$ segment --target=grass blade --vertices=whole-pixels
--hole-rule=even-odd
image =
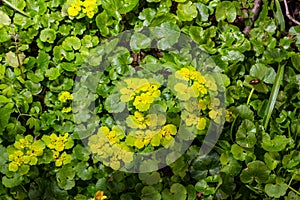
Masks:
[[[10,7],[23,15],[27,17],[31,17],[23,11],[19,9],[14,5],[8,1],[6,0],[1,0],[8,5]]]
[[[278,71],[276,75],[276,77],[274,85],[273,85],[271,93],[267,107],[267,110],[263,120],[263,124],[265,130],[266,129],[268,125],[272,112],[274,108],[279,91],[280,87],[283,77],[284,69],[284,65],[280,65],[279,63]]]

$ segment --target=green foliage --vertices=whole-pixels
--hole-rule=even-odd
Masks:
[[[138,199],[174,199],[178,200],[213,199],[299,199],[300,165],[299,139],[300,133],[300,26],[295,24],[286,17],[283,1],[276,0],[272,1],[263,0],[257,16],[251,11],[257,2],[253,0],[216,1],[200,0],[148,0],[144,1],[132,0],[119,1],[115,0],[16,0],[12,1],[2,0],[0,7],[0,199],[33,199],[58,200],[119,199],[123,200]],[[149,153],[174,147],[176,151],[162,155],[158,153],[151,159],[142,161],[137,155]],[[213,135],[207,135],[206,130],[211,128],[222,129],[216,144],[210,144]],[[299,20],[297,3],[288,0],[288,6],[294,18]],[[148,172],[138,174],[119,171],[125,171],[135,169]],[[214,149],[208,154],[204,154],[203,142],[208,149],[212,145]],[[162,160],[169,166],[159,169],[163,164],[158,159]],[[189,143],[188,148],[183,150],[182,143]]]

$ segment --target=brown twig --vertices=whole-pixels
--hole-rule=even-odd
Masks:
[[[286,0],[284,0],[285,10],[286,16],[293,22],[298,25],[300,25],[300,22],[295,19],[290,15],[288,5]]]
[[[14,36],[14,40],[16,51],[16,55],[18,62],[18,63],[20,70],[21,76],[24,80],[24,74],[23,74],[21,62],[19,56],[19,52],[17,40],[18,40],[18,36],[15,32]]]
[[[254,6],[251,11],[252,11],[253,15],[250,19],[251,21],[251,25],[246,26],[243,31],[244,34],[249,34],[250,31],[253,25],[255,20],[257,19],[260,9],[262,0],[255,0],[254,2]]]

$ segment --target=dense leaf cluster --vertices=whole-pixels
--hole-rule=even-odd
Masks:
[[[217,199],[300,199],[300,138],[300,27],[293,24],[286,15],[285,1],[224,0],[82,0],[22,0],[6,1],[2,0],[0,6],[0,199],[61,200],[74,199],[78,200],[97,199],[141,199],[145,200],[174,199],[178,200]],[[178,152],[170,153],[164,158],[169,166],[150,172],[137,174],[117,171],[120,165],[111,155],[116,154],[130,162],[133,158],[131,153],[124,155],[116,151],[112,154],[110,147],[101,147],[90,135],[106,128],[106,137],[116,142],[124,138],[117,127],[113,116],[119,116],[120,121],[135,129],[140,129],[154,121],[155,116],[146,122],[153,102],[157,103],[156,115],[168,113],[159,117],[168,127],[164,134],[170,138],[176,135],[173,124],[177,127],[181,124],[198,126],[196,136],[190,136],[188,127],[178,141],[192,140],[187,150],[178,145]],[[127,77],[137,77],[141,79],[154,79],[161,85],[153,84],[156,94],[146,95],[149,90],[132,95],[129,87],[116,88],[126,73]],[[205,139],[205,131],[209,126],[209,119],[211,124],[224,124],[221,135],[212,151],[204,157],[199,150]],[[148,150],[163,143],[160,138],[152,143],[134,138],[125,149],[133,153]],[[144,170],[159,168],[160,163],[147,161],[138,166],[123,164],[126,169],[137,167]],[[191,66],[200,71],[210,72],[203,76],[207,85],[194,81]],[[128,119],[122,117],[125,109],[136,109]],[[299,1],[290,1],[290,9],[299,6]],[[203,116],[191,115],[196,106]],[[136,30],[120,37],[115,37],[128,30]],[[198,97],[197,101],[183,102],[191,97]],[[99,155],[109,154],[104,162]],[[100,65],[100,72],[95,73],[94,67]],[[156,75],[145,76],[142,70]],[[170,73],[168,84],[163,82]],[[190,43],[187,38],[195,43]]]

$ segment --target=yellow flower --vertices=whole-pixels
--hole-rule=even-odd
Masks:
[[[79,8],[76,6],[72,6],[68,8],[68,14],[73,17],[77,16],[79,13],[80,9],[81,10],[80,6]]]
[[[187,67],[186,69],[185,67],[175,72],[175,77],[178,79],[182,80],[189,81],[193,75],[192,71],[190,71]]]
[[[200,130],[204,130],[206,126],[206,122],[205,118],[200,118],[197,123],[197,129]]]
[[[68,113],[72,111],[72,108],[70,107],[65,107],[62,109],[62,113]]]
[[[207,101],[202,99],[199,100],[198,108],[201,110],[205,110],[207,107]]]
[[[150,94],[146,93],[142,93],[141,95],[135,97],[135,99],[133,103],[134,106],[140,111],[146,111],[150,108],[150,104],[153,103],[154,99]]]
[[[91,200],[102,200],[107,199],[107,196],[105,196],[103,191],[97,191],[94,198]]]
[[[194,91],[196,97],[197,95],[197,98],[200,94],[204,95],[207,94],[207,91],[204,85],[199,83],[200,82],[194,82],[192,86],[192,87]]]
[[[63,103],[67,102],[67,100],[72,100],[73,98],[72,94],[68,93],[70,92],[65,91],[63,92],[62,92],[58,98],[58,100],[62,102]]]
[[[172,135],[175,135],[177,133],[177,129],[175,125],[171,124],[168,124],[166,125],[161,129],[159,133],[163,136],[168,140],[172,139]]]
[[[52,150],[52,157],[53,159],[57,159],[59,156],[59,152],[57,151]]]
[[[126,122],[129,127],[131,128],[135,128],[144,129],[148,126],[150,125],[150,117],[149,115],[145,116],[141,113],[136,111],[135,113],[134,111],[134,115],[131,115],[126,118]]]
[[[56,159],[55,164],[55,165],[59,167],[60,166],[65,165],[71,162],[72,158],[72,156],[67,154],[68,153],[64,152],[60,155],[60,157]]]

